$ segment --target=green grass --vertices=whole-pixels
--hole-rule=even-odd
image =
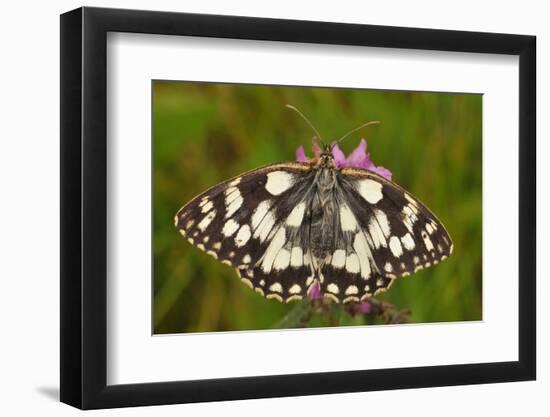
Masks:
[[[455,246],[453,255],[444,262],[408,277],[396,280],[391,289],[376,298],[410,310],[409,323],[481,320],[482,254],[482,101],[481,95],[363,90],[169,82],[155,81],[153,87],[153,171],[154,333],[199,332],[274,328],[297,304],[284,305],[274,300],[267,300],[241,283],[232,268],[221,264],[188,243],[174,228],[173,218],[179,208],[196,195],[219,182],[264,164],[295,159],[295,149],[302,144],[310,152],[312,130],[294,113],[283,107],[287,103],[296,106],[312,121],[327,142],[370,120],[379,120],[382,124],[369,127],[349,137],[340,145],[348,154],[365,136],[373,162],[392,170],[394,180],[425,203],[447,227]],[[364,324],[363,318],[352,318],[341,312],[338,323],[345,325]],[[309,326],[325,326],[330,324],[326,316],[315,314]],[[375,317],[368,323],[380,323]]]

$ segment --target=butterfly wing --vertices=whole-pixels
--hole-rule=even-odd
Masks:
[[[359,301],[388,288],[395,278],[409,275],[417,271],[442,261],[452,253],[453,247],[451,239],[444,226],[428,208],[417,199],[396,184],[378,175],[366,170],[351,168],[344,168],[340,172],[334,198],[338,201],[339,215],[335,217],[335,227],[338,232],[335,242],[335,251],[323,266],[323,278],[321,282],[321,292],[339,302]]]
[[[179,210],[175,218],[176,226],[189,242],[224,263],[235,267],[243,282],[267,297],[285,301],[302,297],[306,290],[306,282],[311,275],[307,251],[301,250],[308,247],[307,221],[303,221],[307,211],[305,196],[311,194],[314,174],[309,164],[289,162],[270,165],[256,169],[217,185],[196,197]]]

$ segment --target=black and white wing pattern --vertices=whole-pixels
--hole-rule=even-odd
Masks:
[[[281,301],[302,298],[306,293],[306,281],[313,281],[308,254],[303,249],[309,247],[307,221],[304,221],[305,205],[302,201],[306,191],[311,188],[314,181],[314,173],[309,164],[290,162],[269,165],[249,172],[217,185],[192,200],[179,210],[175,218],[176,226],[189,242],[224,263],[234,267],[244,283],[268,298],[275,298]]]
[[[334,198],[337,202],[339,216],[334,216],[334,227],[338,234],[334,241],[334,252],[326,259],[320,281],[322,294],[339,302],[359,301],[389,288],[395,278],[411,275],[421,269],[434,265],[447,258],[453,252],[453,246],[450,236],[443,225],[430,210],[417,199],[396,184],[370,171],[353,168],[344,168],[339,173],[334,191]]]
[[[290,162],[265,166],[219,184],[195,198],[178,211],[175,220],[176,226],[189,242],[221,261],[236,268],[242,281],[264,296],[284,302],[302,298],[316,285],[323,296],[339,302],[359,301],[388,288],[395,278],[408,275],[445,259],[452,251],[452,242],[443,225],[425,206],[397,185],[376,174],[362,169],[319,167],[304,163]]]

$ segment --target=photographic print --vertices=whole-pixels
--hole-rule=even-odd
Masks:
[[[152,81],[153,217],[153,334],[161,334],[466,321],[482,320],[482,94],[257,85],[156,80]]]
[[[60,400],[82,409],[206,402],[536,380],[536,40],[534,36],[435,29],[84,7],[62,14],[60,32],[61,106]],[[344,346],[364,348],[368,355],[329,355]],[[307,354],[296,356],[296,345]]]

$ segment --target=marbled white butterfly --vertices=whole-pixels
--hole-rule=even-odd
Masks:
[[[343,303],[363,300],[376,293],[388,289],[395,278],[406,276],[444,260],[451,254],[453,247],[451,239],[443,225],[428,208],[398,185],[371,171],[357,168],[341,168],[336,165],[330,146],[325,146],[319,158],[309,163],[293,162],[277,163],[258,168],[216,185],[193,199],[179,210],[175,218],[175,225],[189,242],[224,263],[234,267],[244,283],[266,297],[284,302],[304,298],[315,285],[324,297]]]

